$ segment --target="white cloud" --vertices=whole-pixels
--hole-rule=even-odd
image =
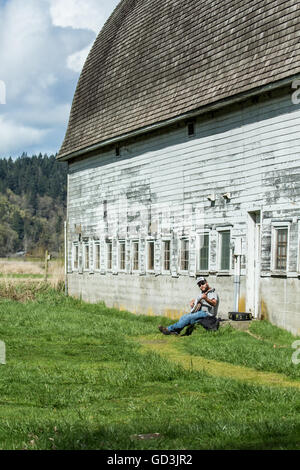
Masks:
[[[87,29],[92,31],[96,34],[99,33],[107,17],[114,7],[118,4],[119,0],[110,0],[109,2],[101,0],[85,0],[84,2],[81,0],[50,0],[50,11],[52,19],[54,25],[62,27],[70,27],[74,29]],[[92,41],[87,47],[69,56],[67,60],[67,64],[70,69],[76,72],[80,72],[92,46]]]
[[[70,103],[62,104],[59,103],[55,104],[49,102],[47,109],[47,112],[42,113],[40,107],[36,106],[28,106],[26,109],[26,121],[31,123],[38,128],[46,126],[46,127],[53,126],[64,126],[68,120],[71,108]],[[13,118],[15,122],[23,123],[22,122],[24,119],[24,107],[19,110],[15,110],[13,114]],[[34,95],[33,99],[37,98]]]
[[[20,152],[28,146],[40,144],[49,131],[44,129],[43,130],[25,126],[21,124],[17,124],[3,116],[0,116],[0,132],[1,152],[7,154],[7,157],[16,150]]]
[[[69,56],[67,60],[67,65],[69,69],[74,71],[75,72],[80,72],[82,69],[91,47],[91,45],[88,46],[88,47],[84,49]]]
[[[0,106],[0,157],[4,157],[8,153],[16,156],[20,150],[30,153],[30,149],[39,146],[44,149],[59,150],[67,124],[71,104],[78,76],[92,43],[108,15],[117,4],[119,0],[0,0],[0,83],[6,84],[6,104]]]
[[[50,0],[50,11],[53,23],[55,26],[66,27],[71,27],[77,29],[88,29],[98,34],[99,31],[105,20],[105,2],[97,0],[84,0],[86,1],[78,0]]]

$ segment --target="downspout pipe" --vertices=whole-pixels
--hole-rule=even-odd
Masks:
[[[235,264],[234,269],[234,312],[239,312],[240,289],[241,269],[242,244],[242,239],[243,238],[239,237],[234,240],[233,246],[234,264]]]
[[[239,308],[240,290],[240,282],[241,262],[241,256],[236,254],[235,259],[235,265],[234,284],[234,312],[239,312]]]

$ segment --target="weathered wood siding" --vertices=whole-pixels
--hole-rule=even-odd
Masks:
[[[121,155],[117,157],[114,148],[69,164],[68,221],[69,258],[72,256],[72,244],[80,239],[90,242],[92,252],[95,240],[101,239],[101,270],[95,273],[92,255],[88,272],[72,272],[72,263],[68,263],[70,292],[79,295],[79,290],[86,299],[98,300],[139,311],[151,309],[157,314],[175,308],[167,279],[176,279],[178,286],[176,294],[175,310],[184,310],[187,303],[187,291],[181,288],[188,282],[193,286],[192,278],[197,271],[198,239],[200,231],[208,230],[210,235],[209,266],[208,272],[219,287],[221,299],[221,313],[226,314],[233,306],[232,268],[227,272],[220,272],[218,231],[227,228],[231,230],[231,239],[242,236],[243,240],[242,275],[246,275],[247,251],[247,215],[249,211],[260,210],[262,214],[261,241],[261,277],[270,279],[268,286],[262,281],[262,297],[265,315],[294,332],[300,328],[299,231],[300,215],[300,106],[291,103],[291,90],[285,90],[273,96],[264,96],[252,101],[200,117],[195,122],[195,135],[189,138],[185,123],[121,145]],[[272,224],[277,221],[287,222],[289,227],[289,253],[286,279],[293,278],[293,285],[296,289],[292,307],[287,299],[283,302],[276,273],[272,272],[271,255]],[[190,255],[189,271],[181,273],[179,260],[180,240],[184,236],[190,240]],[[171,239],[170,273],[162,273],[162,239]],[[140,271],[132,275],[131,240],[140,240]],[[154,273],[147,273],[147,249],[146,240],[155,239],[155,262]],[[126,240],[126,271],[120,275],[118,267],[118,240]],[[113,242],[112,275],[107,275],[105,244],[107,238]],[[99,284],[112,286],[113,281],[119,285],[113,301],[107,289],[97,296]],[[142,294],[134,278],[146,274]],[[290,319],[280,322],[281,309],[287,311]],[[115,278],[127,276],[122,288]],[[273,297],[271,305],[269,297],[271,290],[273,295],[278,291],[278,303]],[[226,302],[222,301],[222,285],[226,286]],[[155,297],[152,302],[147,293],[147,284]],[[213,193],[216,199],[213,205],[208,198]],[[223,199],[224,193],[230,193],[230,200]],[[128,286],[135,285],[133,292]]]

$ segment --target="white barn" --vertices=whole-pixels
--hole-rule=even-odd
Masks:
[[[300,98],[300,52],[299,39],[300,17],[296,0],[252,0],[226,0],[221,4],[212,0],[122,0],[100,33],[85,63],[74,98],[68,129],[58,159],[69,163],[68,186],[68,293],[93,302],[104,300],[107,305],[140,313],[166,315],[174,318],[187,311],[188,301],[196,294],[195,279],[196,274],[205,275],[220,295],[220,314],[226,317],[238,304],[240,311],[251,311],[256,318],[266,318],[296,334],[300,334]]]

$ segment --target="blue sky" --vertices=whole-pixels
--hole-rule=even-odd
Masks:
[[[26,152],[30,155],[41,152],[50,154],[58,151],[65,134],[71,105],[77,81],[85,59],[98,33],[108,17],[119,2],[118,0],[0,0],[0,158],[12,156],[14,158]]]

